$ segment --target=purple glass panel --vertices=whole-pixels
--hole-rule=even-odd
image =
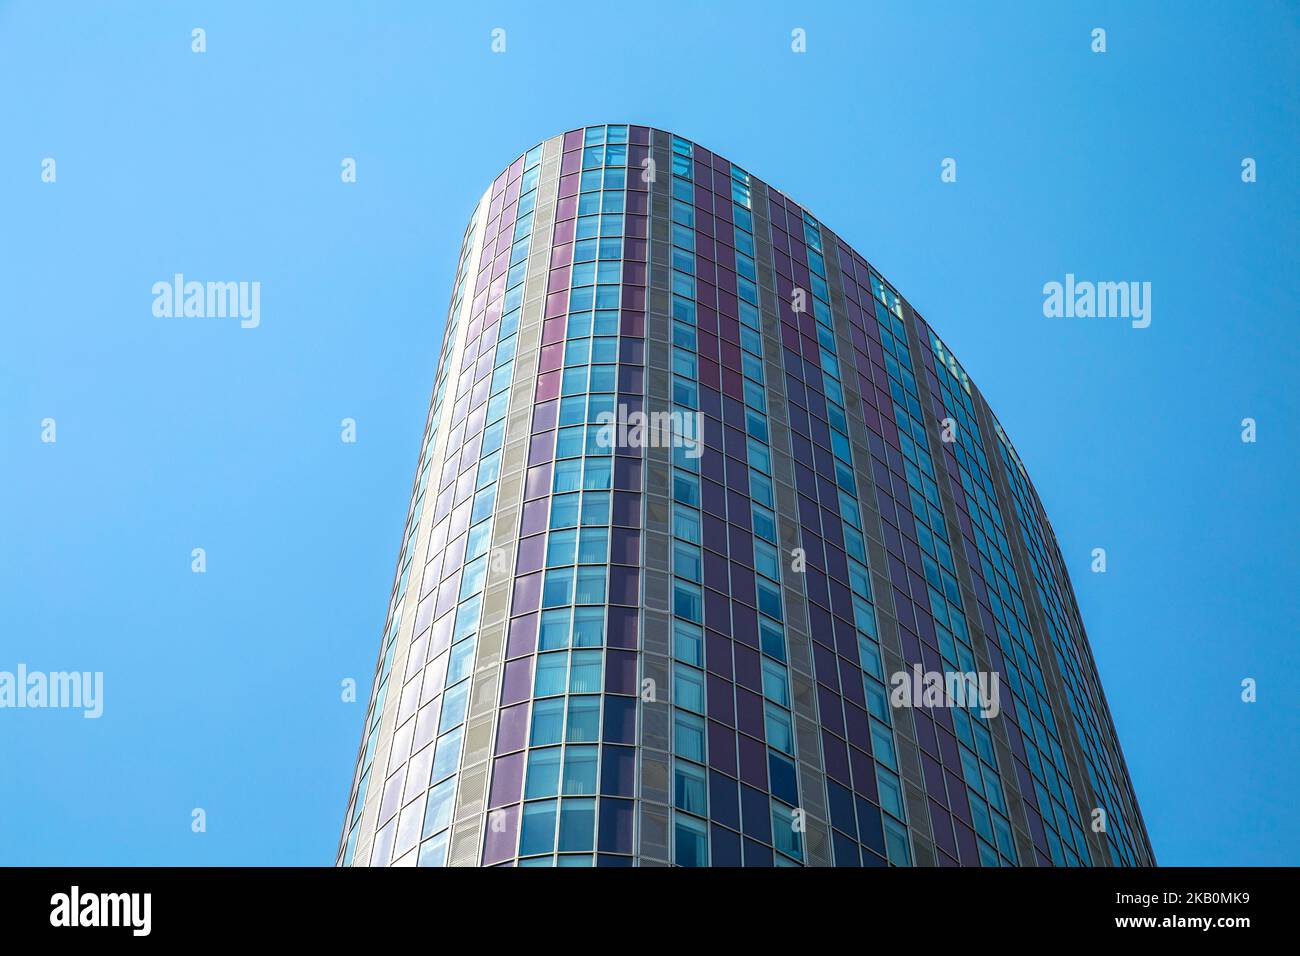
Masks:
[[[507,643],[506,654],[507,658],[514,658],[533,653],[536,647],[538,617],[536,613],[531,613],[516,618],[511,621]]]
[[[517,613],[537,610],[539,606],[542,580],[542,573],[534,573],[516,579],[511,607],[513,611]]]
[[[602,738],[605,743],[621,743],[630,744],[635,743],[637,698],[611,695],[605,695],[604,700],[604,712]]]
[[[524,764],[524,754],[520,752],[497,758],[493,761],[491,789],[489,799],[489,808],[496,808],[519,800],[522,792],[522,787]]]
[[[630,800],[607,799],[601,801],[598,848],[603,852],[631,853],[633,841],[634,805]]]
[[[529,704],[525,703],[502,708],[499,713],[496,746],[496,752],[500,754],[522,749],[526,745],[529,722]]]
[[[501,698],[502,705],[518,703],[527,700],[531,696],[532,682],[532,657],[524,657],[509,661],[505,665]]]
[[[486,830],[483,858],[483,864],[489,865],[513,858],[518,830],[519,806],[514,805],[494,811],[497,823]]]
[[[611,694],[635,694],[637,690],[637,656],[634,652],[611,650],[607,651],[605,691]]]

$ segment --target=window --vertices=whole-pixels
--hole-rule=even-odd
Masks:
[[[584,526],[597,525],[608,525],[610,520],[609,516],[610,508],[610,492],[587,492],[583,494],[581,518],[581,522]]]
[[[782,620],[782,603],[779,588],[764,578],[760,577],[756,579],[758,608],[764,614],[778,621]]]
[[[789,707],[789,699],[785,672],[783,666],[765,658],[762,661],[762,678],[764,697],[784,707]]]
[[[699,627],[679,620],[674,620],[673,624],[674,632],[674,649],[673,653],[675,658],[698,667],[703,667],[703,649],[702,632]]]
[[[563,791],[565,795],[579,795],[594,794],[596,790],[597,762],[597,746],[571,746],[566,748],[564,760],[564,776]]]
[[[470,681],[465,680],[444,692],[439,730],[444,733],[463,722],[468,704],[468,698]]]
[[[476,596],[462,603],[457,610],[452,637],[453,644],[475,634],[477,630],[481,605],[481,596]]]
[[[611,488],[612,482],[612,461],[608,458],[587,458],[583,479],[583,488],[587,490],[607,490]],[[604,454],[608,455],[610,451],[606,450]]]
[[[674,497],[675,501],[698,508],[700,503],[699,481],[698,477],[679,470],[675,470],[673,479]]]
[[[674,615],[696,623],[702,623],[702,595],[699,587],[679,580],[674,580]]]
[[[697,583],[702,582],[702,569],[700,548],[680,541],[674,541],[673,558],[673,570],[676,575]]]
[[[535,696],[547,696],[565,693],[565,679],[567,672],[567,653],[563,652],[540,654],[537,659],[535,681]]]
[[[554,849],[557,807],[555,799],[524,804],[520,844],[520,855],[529,855],[541,853],[549,853]]]
[[[700,518],[698,514],[690,510],[675,505],[673,512],[673,532],[676,537],[695,544],[700,544]]]
[[[451,830],[447,829],[421,844],[417,865],[421,867],[444,867]]]
[[[793,762],[779,755],[773,750],[768,750],[769,777],[772,795],[790,805],[796,805],[798,801],[798,791],[795,768]]]
[[[886,727],[878,722],[872,721],[871,726],[871,736],[873,751],[873,755],[877,761],[892,770],[897,769],[894,745],[891,731]]]
[[[765,705],[765,734],[768,744],[774,748],[788,754],[793,755],[793,735],[791,719],[789,713],[783,709],[767,701]]]
[[[563,697],[536,701],[533,707],[531,737],[532,746],[560,743],[563,723],[564,703]]]
[[[541,615],[539,629],[539,649],[544,651],[549,650],[556,650],[569,647],[570,638],[570,613],[568,609],[564,609],[544,611]]]
[[[701,763],[705,763],[705,721],[700,717],[675,708],[674,713],[674,754]]]
[[[602,652],[598,650],[575,650],[572,654],[572,665],[569,683],[569,693],[600,693],[602,683]]]
[[[784,635],[781,626],[764,618],[760,618],[759,624],[761,648],[764,653],[782,662],[786,660]]]
[[[600,720],[600,696],[574,696],[569,698],[569,704],[566,735],[567,743],[592,743],[598,740]]]
[[[774,844],[777,850],[795,859],[802,859],[801,836],[795,826],[796,820],[793,810],[775,803],[772,807],[772,828]]]
[[[558,746],[542,749],[534,749],[529,753],[527,774],[524,792],[525,799],[540,797],[552,797],[557,795],[561,762],[561,750]]]
[[[451,821],[455,788],[455,779],[447,779],[429,791],[426,804],[423,832],[425,838],[448,828]]]
[[[566,459],[555,463],[554,469],[553,492],[563,492],[578,491],[581,487],[582,459]]]
[[[447,673],[445,679],[445,685],[454,685],[469,675],[473,665],[475,645],[475,639],[469,638],[453,646],[449,658]]]
[[[703,822],[682,814],[674,814],[675,818],[674,836],[675,852],[674,858],[676,863],[681,866],[699,867],[708,866],[707,841],[707,829]]]
[[[575,563],[577,536],[577,530],[553,531],[549,536],[547,542],[546,563],[548,567],[556,567]]]
[[[774,514],[756,503],[752,505],[753,527],[755,536],[775,544],[777,540],[776,535],[776,528]]]
[[[882,767],[876,766],[879,797],[883,808],[889,813],[901,820],[906,819],[900,782],[897,776]]]
[[[573,642],[575,647],[598,647],[603,646],[604,640],[605,620],[606,612],[604,607],[579,607],[574,611]]]
[[[780,565],[776,549],[770,545],[760,540],[754,540],[754,555],[755,567],[758,572],[775,581],[780,581]]]
[[[461,740],[464,729],[463,725],[438,739],[431,775],[431,781],[440,781],[448,777],[456,771],[459,763]]]
[[[885,816],[884,821],[886,845],[890,864],[897,866],[911,866],[909,844],[906,830],[902,825]]]
[[[702,673],[679,663],[674,665],[674,676],[673,699],[677,706],[693,712],[701,714],[705,713],[704,702],[704,682]]]
[[[576,526],[578,522],[579,494],[558,494],[553,496],[551,500],[551,513],[550,528],[555,529]]]
[[[542,606],[548,608],[572,603],[573,595],[574,568],[551,569],[546,572],[543,589]]]
[[[674,804],[676,808],[703,816],[707,816],[707,785],[705,771],[700,767],[681,761],[676,761],[674,772]]]
[[[578,569],[577,578],[577,584],[575,596],[576,603],[589,605],[605,603],[607,566],[598,566],[583,566]]]
[[[594,799],[565,799],[562,804],[559,832],[559,847],[560,852],[573,851],[590,851],[594,850],[595,803]],[[562,866],[568,858],[561,857]]]
[[[608,556],[608,541],[609,533],[607,529],[602,527],[586,527],[582,529],[580,546],[578,552],[578,562],[582,564],[604,564]]]
[[[558,429],[555,455],[557,459],[566,459],[578,457],[583,454],[586,432],[585,426],[571,426]]]

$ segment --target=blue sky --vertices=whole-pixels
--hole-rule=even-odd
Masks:
[[[1246,17],[1229,5],[872,3],[770,4],[504,4],[149,4],[0,3],[0,465],[0,669],[104,671],[104,717],[87,721],[74,711],[0,711],[0,864],[325,864],[332,862],[365,706],[340,702],[340,680],[372,675],[463,225],[490,177],[535,141],[589,122],[638,122],[671,129],[728,157],[804,204],[872,261],[943,335],[1015,440],[1059,536],[1159,862],[1166,864],[1300,864],[1296,814],[1300,695],[1296,348],[1299,16],[1295,4],[1260,4]],[[262,325],[153,317],[151,285],[178,272],[197,279],[260,281]],[[1042,285],[1065,277],[1152,282],[1152,325],[1042,316]],[[1108,573],[1089,573],[1092,548],[1107,548]],[[340,183],[342,158],[357,158],[358,183]],[[342,418],[357,419],[357,444],[339,441]],[[207,30],[207,53],[191,53],[191,28]],[[957,183],[939,181],[943,158],[957,159]],[[1107,52],[1090,52],[1092,28],[1107,29]],[[790,52],[793,28],[807,30],[807,54]],[[1242,158],[1257,160],[1258,182],[1241,182]],[[193,807],[207,811],[207,833],[190,832]],[[1258,442],[1239,440],[1246,416],[1258,420]],[[207,573],[190,573],[194,547],[206,549]],[[492,28],[506,29],[506,53],[490,52]],[[1239,700],[1245,677],[1258,681],[1257,703]],[[53,417],[58,442],[41,443],[41,420]],[[43,158],[56,159],[57,182],[41,182]]]

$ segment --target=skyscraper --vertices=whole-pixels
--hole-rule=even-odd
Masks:
[[[1017,453],[978,390],[939,336],[865,259],[799,205],[718,155],[662,130],[616,125],[570,130],[519,156],[482,195],[464,236],[424,440],[338,856],[343,865],[1145,865],[1154,860],[1057,542]]]

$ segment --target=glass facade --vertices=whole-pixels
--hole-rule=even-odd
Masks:
[[[337,860],[340,865],[699,866],[1151,865],[1154,861],[1059,550],[1023,465],[980,393],[935,332],[862,257],[796,203],[726,160],[668,131],[610,124],[550,138],[514,161],[482,196],[464,236],[437,376]],[[934,674],[992,681],[995,695],[905,699],[912,680]]]

